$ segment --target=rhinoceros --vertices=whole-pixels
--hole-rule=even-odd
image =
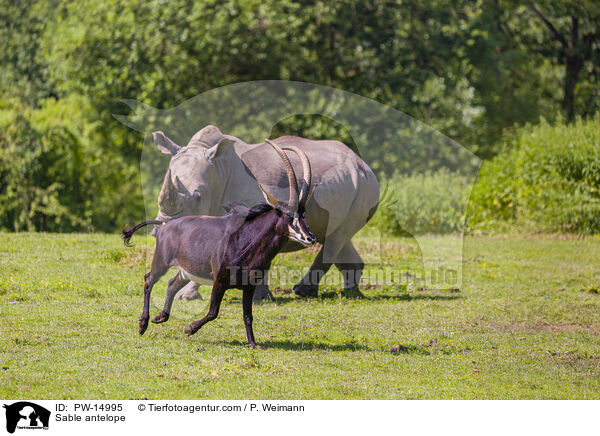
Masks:
[[[280,158],[267,143],[249,144],[234,136],[223,134],[216,126],[208,125],[196,133],[185,147],[178,146],[161,131],[153,132],[154,141],[160,151],[172,157],[158,199],[158,220],[166,221],[187,215],[222,215],[226,212],[223,206],[229,203],[239,203],[252,207],[264,201],[259,184],[266,188],[278,199],[286,198],[288,185],[286,173],[280,164]],[[314,140],[293,136],[282,136],[272,141],[281,147],[291,146],[303,150],[311,162],[314,191],[306,206],[306,221],[322,246],[309,270],[293,289],[298,296],[317,296],[319,281],[334,263],[344,277],[344,293],[351,295],[359,294],[358,285],[364,265],[351,240],[375,213],[379,202],[379,185],[375,174],[363,160],[342,142],[331,140]],[[254,299],[273,299],[266,280],[262,286],[257,287]],[[297,175],[303,174],[302,163],[295,153],[287,153]],[[287,252],[304,248],[301,244],[289,241],[282,251]],[[190,298],[197,294],[197,284],[195,288],[183,289],[184,297]]]

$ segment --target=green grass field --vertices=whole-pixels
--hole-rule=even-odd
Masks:
[[[136,248],[125,249],[117,235],[83,234],[0,234],[0,367],[0,399],[138,399],[238,399],[245,398],[314,399],[600,399],[600,238],[579,239],[538,236],[469,237],[465,240],[463,282],[458,291],[437,291],[400,286],[386,286],[365,290],[366,299],[345,300],[333,286],[322,290],[319,299],[297,300],[283,284],[276,292],[276,302],[255,305],[255,335],[266,350],[250,350],[245,344],[240,291],[228,291],[219,318],[188,338],[183,328],[206,313],[208,289],[203,287],[204,301],[175,302],[171,319],[164,325],[151,324],[143,338],[137,334],[137,320],[141,311],[145,254],[152,249],[153,238],[135,236]],[[419,253],[410,239],[397,239],[396,260],[400,265],[417,264]],[[277,268],[308,268],[311,252],[280,255],[276,260]],[[162,306],[169,274],[155,288],[152,299],[151,318]],[[372,242],[362,238],[358,243],[365,251]],[[440,250],[447,239],[439,238]]]

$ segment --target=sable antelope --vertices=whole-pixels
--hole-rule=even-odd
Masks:
[[[191,280],[197,283],[212,282],[212,290],[208,314],[200,320],[192,322],[184,331],[189,335],[194,334],[206,323],[217,318],[222,299],[226,290],[233,288],[243,289],[243,313],[248,341],[252,348],[256,347],[252,326],[252,303],[255,289],[270,266],[272,260],[289,239],[305,246],[313,245],[317,239],[309,229],[304,217],[305,205],[311,194],[311,166],[306,154],[301,150],[292,146],[282,148],[295,152],[301,160],[303,169],[303,183],[299,192],[295,173],[288,157],[282,149],[274,143],[267,141],[283,161],[289,184],[289,199],[287,203],[280,202],[259,185],[267,202],[251,208],[240,205],[229,206],[225,216],[187,216],[175,219],[166,223],[156,220],[145,221],[123,232],[122,236],[126,246],[135,231],[149,224],[160,224],[156,236],[156,247],[150,272],[145,275],[143,311],[139,320],[139,332],[142,336],[148,327],[150,297],[153,285],[174,265],[180,270],[169,282],[163,310],[151,322],[158,323],[167,322],[175,294]]]

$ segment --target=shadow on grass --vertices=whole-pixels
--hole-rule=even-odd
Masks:
[[[352,351],[381,352],[386,350],[378,348],[372,348],[350,340],[340,344],[332,344],[310,341],[308,342],[270,339],[265,341],[257,340],[258,344],[267,350],[272,349],[277,349],[289,351],[322,351],[343,352]],[[403,345],[399,344],[387,350],[392,355],[412,354],[421,356],[430,355],[429,345],[414,345],[416,344]],[[221,344],[238,347],[248,347],[247,343],[237,340],[221,342]],[[443,354],[450,354],[442,350]]]
[[[257,337],[257,343],[267,349],[278,349],[294,351],[313,351],[317,350],[326,351],[377,351],[366,346],[353,342],[347,342],[340,344],[328,344],[320,342],[309,342],[281,340],[261,340]],[[224,343],[233,346],[242,346],[247,347],[248,345],[239,341],[228,341]]]
[[[374,295],[368,295],[358,298],[350,298],[343,296],[336,292],[326,292],[319,295],[318,297],[309,299],[295,296],[285,296],[275,295],[275,304],[287,304],[295,302],[312,300],[317,301],[322,301],[338,299],[342,299],[350,301],[363,301],[367,302],[372,301],[418,301],[422,300],[437,301],[450,301],[460,299],[463,297],[457,295],[425,294],[417,294],[405,293],[393,295],[384,294]],[[269,304],[268,300],[267,301],[259,302],[259,304]]]

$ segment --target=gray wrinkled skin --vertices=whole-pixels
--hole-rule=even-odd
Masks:
[[[197,132],[185,147],[178,146],[161,132],[154,132],[154,141],[163,153],[171,155],[171,161],[158,199],[159,209],[157,219],[164,221],[187,215],[224,215],[223,205],[229,203],[241,203],[250,207],[265,201],[258,182],[280,201],[286,201],[288,196],[288,180],[280,159],[274,150],[266,143],[248,144],[238,138],[223,134],[217,127],[209,125]],[[379,200],[379,184],[373,172],[362,159],[341,142],[328,140],[320,141],[291,136],[285,136],[272,140],[281,147],[295,146],[303,150],[311,161],[314,192],[306,206],[306,220],[310,228],[323,246],[306,276],[294,289],[301,295],[316,295],[318,281],[312,271],[326,272],[332,263],[349,277],[344,285],[347,291],[357,290],[358,280],[363,263],[351,242],[352,236],[363,227],[375,211]],[[287,152],[299,181],[302,181],[302,165],[295,153]],[[197,284],[195,288],[181,290],[178,298],[193,298],[197,292]],[[265,284],[263,288],[257,290],[255,299],[268,298],[270,294]],[[282,251],[294,251],[303,248],[299,243],[289,242]]]

